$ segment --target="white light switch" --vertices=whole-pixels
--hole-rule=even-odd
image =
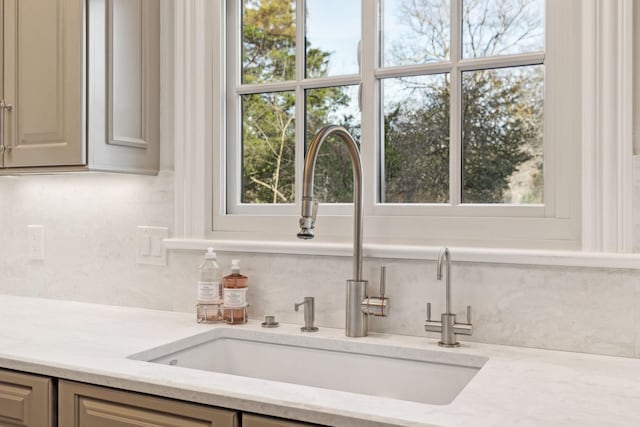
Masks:
[[[139,255],[142,256],[150,256],[151,254],[151,238],[150,238],[148,230],[142,230],[140,231],[139,240]]]
[[[158,265],[166,265],[166,250],[163,244],[163,239],[169,238],[169,229],[166,227],[142,226],[137,226],[138,246],[137,261],[139,264]]]
[[[27,225],[27,253],[28,259],[33,260],[44,260],[45,256],[44,239],[44,225]]]

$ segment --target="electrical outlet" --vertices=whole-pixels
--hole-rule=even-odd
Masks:
[[[29,260],[44,260],[45,256],[44,239],[44,225],[27,225],[27,255]]]
[[[137,259],[138,264],[157,265],[161,265],[163,266],[167,264],[166,257],[166,249],[163,244],[163,239],[169,238],[169,229],[166,227],[142,226],[138,226],[137,229],[138,244]]]

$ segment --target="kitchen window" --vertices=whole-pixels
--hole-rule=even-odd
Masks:
[[[300,209],[301,180],[304,151],[314,133],[326,124],[341,124],[349,129],[359,143],[363,162],[365,193],[365,240],[378,242],[564,248],[579,247],[580,162],[580,91],[579,1],[507,0],[244,0],[226,2],[226,121],[225,144],[214,145],[221,173],[214,173],[211,229],[219,235],[294,236]],[[348,155],[338,140],[323,144],[316,169],[315,194],[320,200],[316,234],[332,241],[349,235],[351,226],[352,173]]]

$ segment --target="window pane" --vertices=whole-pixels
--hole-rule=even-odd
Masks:
[[[247,84],[291,80],[295,79],[295,57],[296,39],[295,0],[243,0],[242,23],[242,83]]]
[[[540,51],[544,49],[544,0],[463,0],[463,58],[482,57]]]
[[[323,127],[330,124],[342,125],[350,132],[359,145],[360,139],[360,112],[358,106],[358,86],[335,87],[306,90],[306,146],[308,147],[316,133]],[[345,144],[340,138],[332,136],[323,142],[316,163],[314,183],[314,195],[318,201],[333,203],[351,203],[353,199],[353,182],[352,163]]]
[[[294,203],[295,187],[295,144],[294,127],[295,91],[246,95],[241,97],[242,109],[242,203],[274,204],[279,203]]]
[[[381,192],[381,201],[388,203],[446,203],[449,199],[449,108],[450,102],[448,73],[438,75],[387,79],[382,81],[382,88],[384,107],[384,188]]]
[[[361,32],[361,15],[360,0],[306,0],[306,77],[310,78],[359,73],[358,60],[358,44]]]
[[[417,64],[421,64],[449,59],[450,45],[450,0],[384,0],[383,7],[383,66],[393,66]]]
[[[503,203],[522,204],[543,202],[543,94],[544,88],[543,65],[476,71],[463,73],[463,187],[462,198],[464,203]]]

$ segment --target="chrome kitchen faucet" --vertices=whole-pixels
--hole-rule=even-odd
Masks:
[[[331,135],[336,135],[346,144],[352,164],[354,181],[354,212],[353,261],[353,279],[347,281],[346,315],[345,334],[350,337],[362,337],[368,335],[368,315],[387,316],[389,298],[384,298],[384,269],[382,275],[380,297],[368,297],[367,292],[367,281],[362,279],[362,225],[363,213],[362,166],[359,151],[356,143],[351,134],[342,126],[331,125],[323,128],[316,134],[309,147],[304,164],[302,206],[302,214],[300,220],[301,231],[296,235],[301,239],[311,239],[315,236],[313,232],[317,210],[317,203],[313,200],[314,173],[317,156],[322,143]]]
[[[450,266],[450,251],[446,247],[441,249],[438,257],[437,266],[437,279],[442,281],[443,271],[443,264],[446,268],[446,295],[445,299],[446,307],[446,312],[441,314],[441,321],[431,321],[431,302],[427,303],[427,318],[425,326],[425,330],[429,332],[441,332],[441,338],[439,345],[445,347],[457,347],[460,345],[455,334],[472,335],[471,312],[471,306],[467,306],[467,323],[456,323],[456,315],[451,312],[451,289]]]

